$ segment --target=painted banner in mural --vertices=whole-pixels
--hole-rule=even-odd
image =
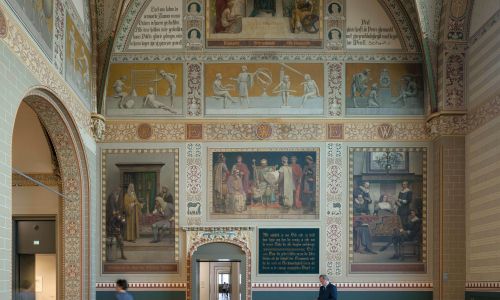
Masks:
[[[269,115],[322,115],[324,111],[324,75],[323,64],[317,63],[284,63],[256,63],[244,64],[240,63],[206,64],[204,77],[205,111],[205,115],[254,115],[258,116]]]
[[[19,18],[23,23],[34,39],[40,46],[50,60],[52,60],[52,51],[54,23],[54,0],[34,0],[30,1],[24,0],[7,0]]]
[[[317,219],[319,212],[319,148],[256,148],[254,149],[209,149],[208,188],[210,217],[214,219]]]
[[[162,273],[177,272],[178,250],[178,221],[179,193],[178,180],[179,164],[178,149],[128,150],[102,150],[102,208],[102,269],[103,273]]]
[[[323,0],[223,0],[206,0],[206,25],[207,47],[286,47],[301,48],[322,47],[323,5]]]
[[[381,116],[420,115],[424,115],[424,83],[421,64],[409,63],[353,63],[351,64],[346,64],[346,114],[350,116],[363,115],[361,116],[373,115]]]
[[[149,116],[177,116],[183,114],[183,89],[182,72],[183,68],[181,63],[171,64],[163,64],[126,63],[122,64],[112,64],[109,72],[106,91],[105,110],[106,116],[111,117],[127,117],[131,118]]]
[[[426,224],[427,156],[426,148],[351,148],[349,152],[350,156],[350,194],[352,198],[350,202],[351,229],[350,244],[350,272],[425,272],[426,260]]]
[[[90,110],[91,98],[91,76],[90,53],[80,33],[71,18],[67,15],[66,22],[66,41],[65,74],[66,79],[86,105]]]

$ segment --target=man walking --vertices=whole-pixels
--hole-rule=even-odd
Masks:
[[[335,285],[330,282],[328,276],[326,275],[320,275],[319,278],[321,285],[319,293],[317,300],[337,300],[337,289]]]

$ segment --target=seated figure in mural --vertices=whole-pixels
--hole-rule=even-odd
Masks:
[[[227,99],[228,100],[234,103],[239,101],[233,99],[233,98],[230,94],[230,90],[234,89],[234,86],[229,84],[227,85],[223,85],[222,80],[222,73],[218,73],[215,75],[215,79],[212,85],[213,93],[215,97],[219,97],[223,99],[223,104],[227,103]]]
[[[420,242],[421,236],[421,220],[416,214],[416,210],[410,210],[410,214],[408,216],[406,224],[403,228],[398,229],[394,229],[392,238],[392,242],[394,245],[394,254],[390,259],[397,259],[401,258],[401,244],[405,242]]]
[[[171,225],[174,219],[175,208],[172,195],[168,193],[168,189],[163,189],[162,193],[159,194],[155,199],[155,208],[152,213],[158,215],[162,218],[153,224],[152,225],[153,239],[150,243],[156,243],[160,242],[161,238],[163,232],[171,228]]]
[[[304,76],[304,80],[305,81],[300,84],[304,86],[304,94],[303,94],[301,107],[303,107],[306,101],[314,97],[318,97],[320,96],[320,92],[315,80],[313,80],[309,74],[305,74]]]
[[[416,97],[418,92],[416,80],[411,76],[407,75],[401,78],[400,94],[398,98],[397,98],[392,102],[395,103],[400,101],[402,102],[402,106],[404,107],[408,104],[407,103],[408,98],[412,97]]]
[[[377,99],[377,92],[378,88],[376,83],[375,83],[373,84],[372,84],[370,92],[368,98],[368,107],[380,107],[380,104]]]
[[[221,20],[220,20],[223,30],[220,32],[229,33],[236,33],[240,32],[240,29],[237,22],[241,21],[242,16],[234,13],[234,9],[235,1],[237,0],[229,0],[226,6],[221,15]]]
[[[125,81],[127,80],[127,76],[121,76],[120,78],[115,81],[113,85],[113,89],[115,93],[114,97],[120,99],[118,104],[119,108],[124,108],[125,100],[125,99],[128,94],[124,90],[130,87],[126,86]]]
[[[357,95],[359,95],[359,97],[364,97],[364,95],[368,87],[367,84],[368,79],[369,81],[370,69],[366,69],[361,72],[354,74],[352,78],[351,89],[351,95],[353,100],[354,106],[355,108],[359,107],[359,105],[357,101]]]
[[[157,100],[156,101],[156,96],[154,92],[154,88],[150,87],[148,90],[148,94],[144,97],[143,107],[147,107],[158,108],[168,111],[172,113],[176,113],[175,112],[165,104]]]

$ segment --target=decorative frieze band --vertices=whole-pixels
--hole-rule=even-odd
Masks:
[[[25,175],[47,186],[58,186],[61,184],[61,180],[60,176],[55,174],[49,173],[29,173]],[[40,185],[26,177],[19,174],[12,174],[12,186],[37,186]]]
[[[432,282],[386,282],[382,283],[350,282],[335,282],[336,286],[341,289],[361,288],[376,289],[429,289],[433,287]],[[281,288],[304,289],[316,289],[320,287],[320,283],[253,283],[252,286],[253,289],[277,289]]]
[[[465,286],[467,290],[484,289],[492,290],[495,289],[500,289],[500,282],[496,281],[497,282],[487,281],[481,281],[477,282],[466,282]]]
[[[156,283],[148,282],[144,283],[138,282],[128,282],[129,288],[153,289],[159,289],[157,288],[166,289],[184,289],[187,287],[187,283],[183,282],[165,283]],[[117,285],[113,282],[100,282],[96,283],[96,288],[101,289],[106,289],[113,288]]]
[[[260,141],[264,140],[285,141],[321,141],[334,140],[357,141],[423,141],[430,140],[424,120],[400,120],[381,122],[370,120],[351,120],[343,122],[328,123],[323,120],[319,121],[290,120],[286,121],[279,120],[275,122],[229,121],[220,121],[216,123],[198,120],[195,124],[191,124],[186,121],[175,120],[169,121],[130,121],[106,120],[106,132],[102,141],[110,143],[131,142],[165,142],[191,140],[195,139],[201,141]]]

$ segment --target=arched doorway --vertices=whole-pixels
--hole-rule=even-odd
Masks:
[[[23,105],[27,105],[36,115],[42,127],[53,150],[58,168],[60,181],[58,201],[59,211],[58,217],[57,270],[57,299],[88,299],[90,290],[89,229],[89,180],[86,157],[80,135],[71,115],[58,98],[52,93],[44,89],[32,89],[22,101]],[[13,175],[16,167],[13,166]],[[20,109],[21,114],[24,109]]]

